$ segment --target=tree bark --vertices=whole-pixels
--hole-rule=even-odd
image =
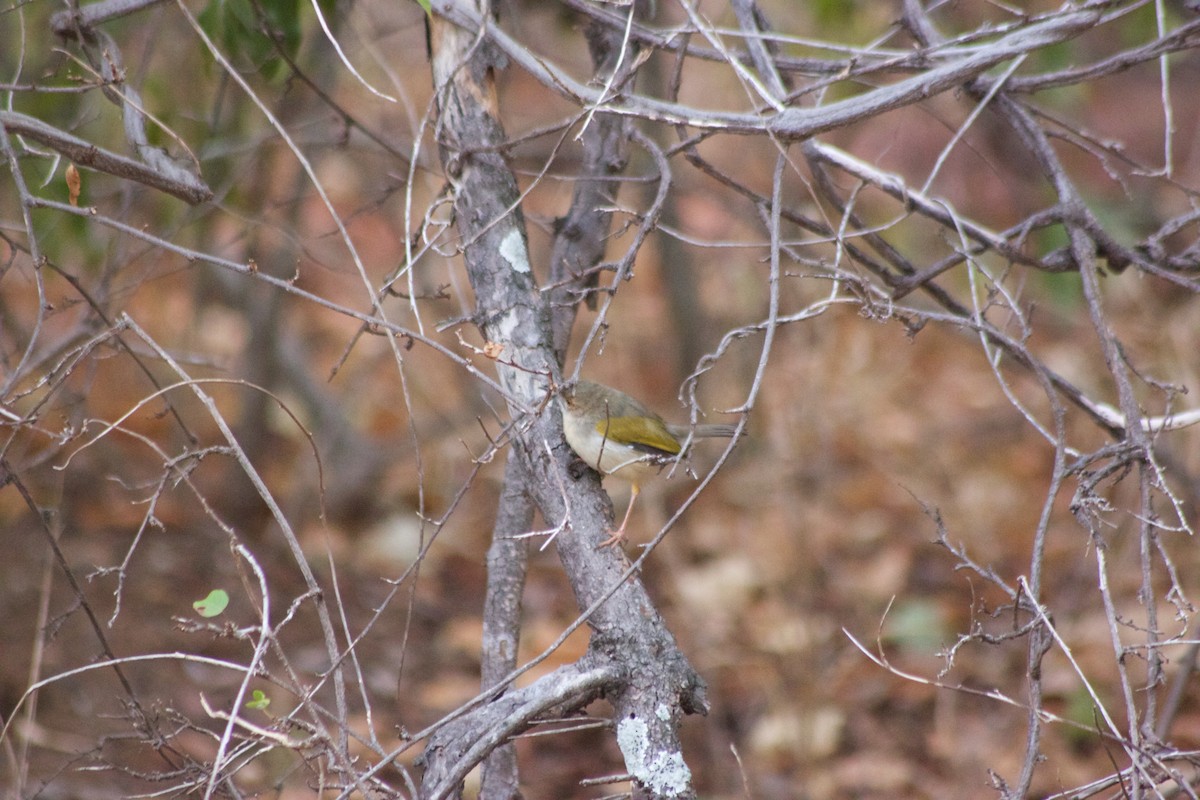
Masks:
[[[521,731],[535,715],[573,711],[602,696],[612,701],[617,739],[628,771],[648,798],[688,798],[695,797],[677,734],[682,714],[707,712],[704,684],[680,650],[623,553],[612,548],[596,549],[612,525],[611,506],[594,472],[573,480],[569,468],[573,456],[564,439],[556,393],[561,380],[551,329],[550,304],[538,287],[530,265],[516,179],[500,154],[504,138],[492,76],[498,64],[483,32],[461,28],[442,17],[437,3],[430,19],[430,44],[438,112],[436,131],[446,172],[453,185],[460,245],[476,298],[475,320],[486,342],[501,346],[496,369],[513,422],[510,430],[515,466],[506,477],[521,482],[550,529],[560,529],[554,544],[593,636],[585,658],[526,688],[503,695],[468,712],[433,736],[426,751],[422,798],[456,797],[464,774],[512,733]]]

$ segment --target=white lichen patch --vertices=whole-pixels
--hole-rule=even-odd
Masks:
[[[632,717],[623,719],[617,725],[617,741],[624,757],[628,773],[654,794],[669,797],[681,796],[690,788],[691,774],[680,752],[659,752],[652,755],[648,727],[642,720]]]
[[[530,265],[528,253],[523,236],[516,227],[510,229],[508,233],[501,242],[499,249],[500,254],[509,264],[514,271],[526,273],[530,272]]]

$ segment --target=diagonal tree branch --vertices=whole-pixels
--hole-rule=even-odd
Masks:
[[[52,126],[42,121],[18,112],[0,110],[0,126],[10,133],[29,138],[55,150],[78,165],[147,185],[195,205],[212,200],[213,192],[202,180],[164,157],[151,166],[101,148],[94,144]]]

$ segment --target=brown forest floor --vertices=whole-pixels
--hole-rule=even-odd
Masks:
[[[989,770],[1012,781],[1024,756],[1025,713],[998,701],[902,679],[869,661],[848,639],[883,648],[894,667],[933,680],[946,663],[936,655],[974,621],[1002,632],[1012,621],[989,616],[1000,596],[933,543],[935,527],[920,503],[940,509],[952,539],[1010,580],[1025,571],[1051,454],[1015,417],[968,337],[931,329],[910,341],[899,327],[869,324],[850,314],[824,317],[818,330],[792,340],[732,464],[671,534],[642,576],[710,689],[712,714],[686,723],[687,749],[704,797],[789,797],[989,797]],[[405,584],[358,647],[376,732],[394,747],[398,730],[417,731],[477,692],[485,550],[500,465],[488,465],[422,562],[414,593]],[[176,651],[245,661],[251,643],[180,629],[174,618],[196,619],[190,604],[217,586],[236,596],[225,618],[244,626],[254,621],[223,535],[182,489],[169,492],[160,510],[163,529],[148,529],[130,561],[119,618],[105,634],[117,655]],[[28,787],[49,782],[43,797],[112,795],[161,785],[93,767],[107,760],[154,774],[167,766],[131,736],[122,692],[106,668],[58,681],[40,693],[33,727],[16,729],[31,741]],[[31,517],[11,489],[0,496],[10,554],[0,564],[0,683],[4,707],[10,710],[27,684],[43,586],[52,585],[42,677],[95,662],[99,647]],[[328,587],[331,552],[350,630],[361,631],[411,558],[418,530],[397,491],[389,511],[300,529],[314,568]],[[144,509],[129,499],[150,489],[122,485],[97,469],[61,485],[60,546],[103,622],[113,610],[114,575],[91,577],[93,567],[121,563]],[[1111,646],[1096,595],[1093,550],[1066,510],[1066,495],[1056,511],[1047,563],[1047,592],[1080,665],[1115,707]],[[1068,663],[1055,651],[1046,660],[1047,707],[1082,724],[1048,726],[1036,794],[1052,793],[1109,774],[1114,753],[1095,733],[1095,718]],[[610,733],[594,730],[523,739],[520,744],[529,798],[602,797],[613,788],[579,789],[578,780],[622,771]],[[151,662],[127,667],[141,704],[165,719],[204,721],[200,693],[218,708],[231,701],[238,675],[196,665]],[[533,553],[525,607],[524,658],[541,652],[574,617],[575,608],[552,550]],[[1023,699],[1024,641],[964,648],[943,681]],[[424,443],[428,510],[440,515],[469,466],[461,440],[479,441],[478,427],[465,412]],[[292,560],[259,512],[231,520],[267,571],[278,615],[304,589]],[[279,641],[299,669],[318,671],[324,661],[316,619],[306,606],[283,631]],[[304,796],[315,777],[284,756],[254,762],[240,778],[264,791],[282,780],[284,796]],[[633,540],[644,540],[686,494],[688,480],[651,489],[634,518]],[[1200,745],[1200,697],[1190,689],[1173,728],[1176,742]],[[192,477],[215,499],[232,470],[207,461]],[[383,487],[392,493],[414,474],[401,442]],[[211,757],[213,741],[183,729],[172,745],[198,758]],[[1135,565],[1136,542],[1127,529],[1113,532],[1110,559]],[[587,641],[580,632],[531,676],[579,656]],[[1118,571],[1114,594],[1131,602],[1140,576],[1133,567]],[[1197,575],[1195,547],[1184,542],[1176,564],[1185,576]],[[647,383],[641,393],[669,409],[669,387]],[[274,445],[298,461],[310,457],[294,438]],[[296,502],[285,471],[275,486]],[[629,361],[639,375],[654,365]]]
[[[965,646],[950,665],[941,653],[975,625],[997,635],[1013,628],[1002,594],[936,544],[935,510],[953,542],[1011,584],[1028,573],[1033,534],[1044,503],[1054,452],[1005,397],[973,333],[930,325],[916,333],[842,305],[780,332],[760,401],[731,461],[656,551],[642,577],[710,691],[711,715],[685,721],[686,754],[703,799],[996,798],[995,781],[1015,782],[1025,757],[1027,711],[978,692],[1025,701],[1026,639]],[[104,347],[60,385],[41,426],[5,452],[44,515],[34,514],[12,484],[0,488],[0,714],[13,725],[0,747],[0,793],[24,770],[24,798],[183,796],[191,761],[211,760],[222,724],[203,710],[232,704],[238,673],[173,658],[126,664],[134,698],[170,739],[164,756],[131,724],[130,696],[100,660],[102,649],[46,539],[51,532],[115,656],[184,653],[247,663],[254,643],[232,633],[257,621],[244,586],[255,581],[213,516],[234,530],[266,574],[276,625],[305,589],[294,557],[233,461],[215,452],[156,494],[163,460],[146,442],[176,454],[181,431],[157,401],[135,412],[118,431],[81,450],[87,436],[55,438],[69,425],[94,435],[154,391],[123,352]],[[504,455],[472,472],[496,424],[493,398],[427,347],[403,351],[408,406],[393,355],[379,337],[364,336],[340,365],[358,325],[293,298],[282,301],[272,341],[257,340],[243,314],[273,297],[262,284],[217,281],[209,269],[63,235],[59,260],[70,268],[120,262],[113,301],[186,362],[194,377],[240,378],[270,386],[313,435],[323,473],[298,425],[248,386],[207,384],[291,521],[330,602],[338,601],[352,635],[370,628],[355,649],[371,717],[353,690],[351,726],[390,749],[477,693],[485,559]],[[766,249],[686,248],[685,272],[696,293],[689,334],[671,315],[662,231],[639,254],[636,276],[617,293],[602,351],[588,356],[584,376],[616,384],[681,422],[675,394],[695,355],[713,349],[724,331],[764,318]],[[1039,798],[1102,778],[1127,765],[1123,751],[1096,733],[1100,722],[1080,672],[1126,729],[1109,626],[1097,587],[1096,545],[1071,515],[1069,485],[1052,500],[1043,594],[1079,670],[1055,647],[1043,662],[1046,709],[1072,722],[1046,725],[1032,795]],[[218,214],[194,224],[207,245],[288,276],[301,264],[301,288],[365,308],[360,280],[334,242],[329,223],[288,153],[264,147]],[[1178,407],[1193,407],[1200,382],[1200,303],[1132,271],[1104,278],[1105,303],[1132,362],[1147,375],[1191,387]],[[396,160],[332,143],[318,168],[378,284],[404,254]],[[1113,402],[1075,276],[1027,275],[1021,300],[1037,299],[1030,347],[1083,391]],[[623,772],[611,731],[593,728],[519,740],[527,800],[610,797],[628,785],[580,787],[581,780]],[[694,242],[764,242],[756,210],[683,169],[672,200],[679,230]],[[952,127],[923,110],[828,137],[893,169],[929,167]],[[552,547],[540,552],[532,542],[521,660],[540,654],[578,614]],[[1113,596],[1133,644],[1144,619],[1136,519],[1114,511],[1106,546]],[[1045,187],[1007,182],[968,158],[948,164],[937,186],[968,215],[1024,198],[1034,206]],[[282,749],[258,757],[237,775],[248,797],[310,798],[321,779],[317,765]],[[743,401],[762,340],[740,340],[700,386],[709,420]],[[1096,90],[1095,129],[1153,151],[1137,114],[1107,113],[1104,98],[1158,97],[1150,68],[1137,76],[1117,75]],[[279,649],[306,683],[328,665],[316,615],[306,602],[279,634]],[[1197,520],[1200,435],[1192,429],[1159,442],[1189,521]],[[649,486],[632,518],[631,547],[650,538],[695,486],[683,476]],[[714,137],[705,153],[757,188],[770,187],[771,145]],[[501,81],[511,131],[530,131],[561,111],[517,74]],[[550,221],[569,201],[569,183],[548,183],[525,199],[535,265],[546,264]],[[472,300],[457,267],[428,256],[426,291],[452,279],[451,299],[427,301],[426,325],[463,314]],[[36,293],[27,273],[15,268],[0,284],[4,331],[28,331]],[[89,313],[69,285],[49,273],[48,342]],[[1168,732],[1173,745],[1200,749],[1200,682],[1190,680]],[[416,85],[428,84],[419,9],[415,5],[395,51]],[[1162,538],[1187,591],[1200,598],[1200,547],[1183,533]],[[790,263],[783,304],[793,310],[828,294],[829,283]],[[1031,374],[1007,362],[1002,371],[1017,396],[1045,421],[1047,404]],[[191,603],[219,587],[234,595],[216,630],[201,628]],[[171,400],[204,446],[219,441],[197,401],[176,390]],[[268,681],[256,681],[273,706],[246,716],[264,726],[296,699]],[[1083,449],[1102,446],[1104,438],[1073,410],[1067,417],[1068,438]],[[579,657],[588,641],[580,631],[522,681]],[[525,181],[545,164],[541,142],[512,156]],[[1001,164],[1006,143],[986,130],[968,149]],[[1116,508],[1136,507],[1133,477],[1105,489]],[[898,232],[896,245],[921,256],[920,227]],[[1166,694],[1185,657],[1185,646],[1169,647]],[[423,175],[415,207],[432,200],[442,181]],[[1197,171],[1191,149],[1180,144],[1180,183]],[[425,540],[436,535],[416,572],[393,591]],[[1164,635],[1181,633],[1171,606],[1159,602]],[[1197,118],[1186,96],[1175,107],[1181,130]],[[964,111],[941,97],[930,102],[953,123]],[[558,22],[530,15],[521,21],[529,35]],[[850,639],[886,656],[893,672],[871,661]],[[115,622],[115,572],[129,553]],[[704,442],[695,462],[703,470],[720,450]],[[26,687],[54,675],[31,707]],[[1140,686],[1143,652],[1124,661]],[[19,357],[17,345],[0,340],[7,368]],[[1175,73],[1180,86],[1195,85],[1194,65]],[[135,542],[152,497],[156,521]],[[644,200],[635,184],[622,197],[633,208]],[[804,205],[804,187],[788,185],[790,201]],[[966,293],[958,273],[943,278],[952,291]],[[1146,391],[1147,408],[1161,413],[1161,395]],[[329,517],[318,517],[322,478]],[[148,228],[171,228],[147,210]],[[707,86],[684,85],[685,102]],[[311,117],[333,126],[323,105]],[[315,699],[331,708],[328,685]],[[452,330],[439,341],[459,349]]]

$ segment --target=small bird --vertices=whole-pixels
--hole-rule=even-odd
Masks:
[[[563,411],[564,431],[568,444],[585,463],[603,476],[614,475],[632,483],[632,495],[621,525],[600,546],[612,546],[622,541],[641,484],[679,456],[688,437],[733,437],[736,432],[736,426],[719,424],[677,425],[665,422],[661,417],[627,394],[591,381],[581,380],[563,394]]]

